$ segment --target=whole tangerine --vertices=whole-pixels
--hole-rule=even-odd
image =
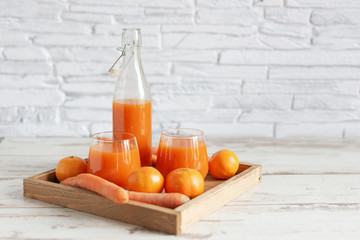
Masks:
[[[165,185],[165,191],[170,193],[174,192],[183,194],[191,198],[193,198],[203,193],[204,189],[204,180],[200,172],[194,169],[186,168],[179,168],[172,171],[166,176]]]
[[[67,178],[76,176],[79,174],[88,172],[87,171],[87,164],[84,159],[79,157],[73,156],[69,156],[61,159],[58,163],[56,167],[55,172],[56,177],[58,180],[60,182]]]
[[[211,175],[216,178],[221,179],[228,179],[235,175],[239,167],[239,162],[238,158],[234,152],[224,149],[226,150],[221,150],[213,154],[209,160],[209,170]]]
[[[141,167],[136,169],[129,175],[128,180],[128,188],[131,192],[132,191],[151,193],[158,193],[162,192],[164,185],[164,178],[160,172],[156,169],[154,167],[146,166],[145,167]]]

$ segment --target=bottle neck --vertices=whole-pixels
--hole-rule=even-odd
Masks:
[[[122,68],[126,68],[130,63],[131,65],[136,62],[141,63],[140,47],[133,47],[130,49],[126,49],[125,52],[125,56],[123,58],[122,65],[121,63]]]
[[[135,48],[127,49],[124,50],[125,55],[123,56],[114,94],[114,100],[119,99],[140,99],[144,100],[151,101],[151,96],[149,86],[146,80],[141,61],[140,46]]]

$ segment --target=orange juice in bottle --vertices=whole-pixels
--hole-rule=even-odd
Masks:
[[[122,62],[114,94],[112,110],[113,108],[113,131],[119,131],[133,133],[136,137],[140,154],[141,164],[143,166],[150,166],[151,164],[152,129],[151,98],[150,90],[146,80],[142,65],[140,52],[141,42],[141,34],[140,29],[124,29],[122,37],[123,48],[122,49]]]

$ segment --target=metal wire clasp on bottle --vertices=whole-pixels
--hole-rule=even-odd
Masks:
[[[122,57],[126,55],[126,45],[122,48],[117,48],[117,50],[121,51],[121,54],[116,60],[108,71],[111,72],[112,72],[113,69],[116,64],[121,58]]]

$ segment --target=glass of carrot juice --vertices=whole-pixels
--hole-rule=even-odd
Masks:
[[[156,167],[162,174],[165,178],[167,174],[174,170],[178,168],[191,168],[197,170],[202,174],[203,178],[205,178],[208,172],[208,159],[207,150],[204,138],[204,134],[202,130],[183,128],[179,128],[175,129],[169,129],[162,132],[159,144]]]
[[[92,135],[92,140],[89,152],[87,167],[87,172],[97,175],[126,189],[127,189],[127,183],[128,177],[133,171],[141,166],[141,165],[138,147],[135,135],[124,132],[115,132],[109,131],[107,132],[103,132]]]

